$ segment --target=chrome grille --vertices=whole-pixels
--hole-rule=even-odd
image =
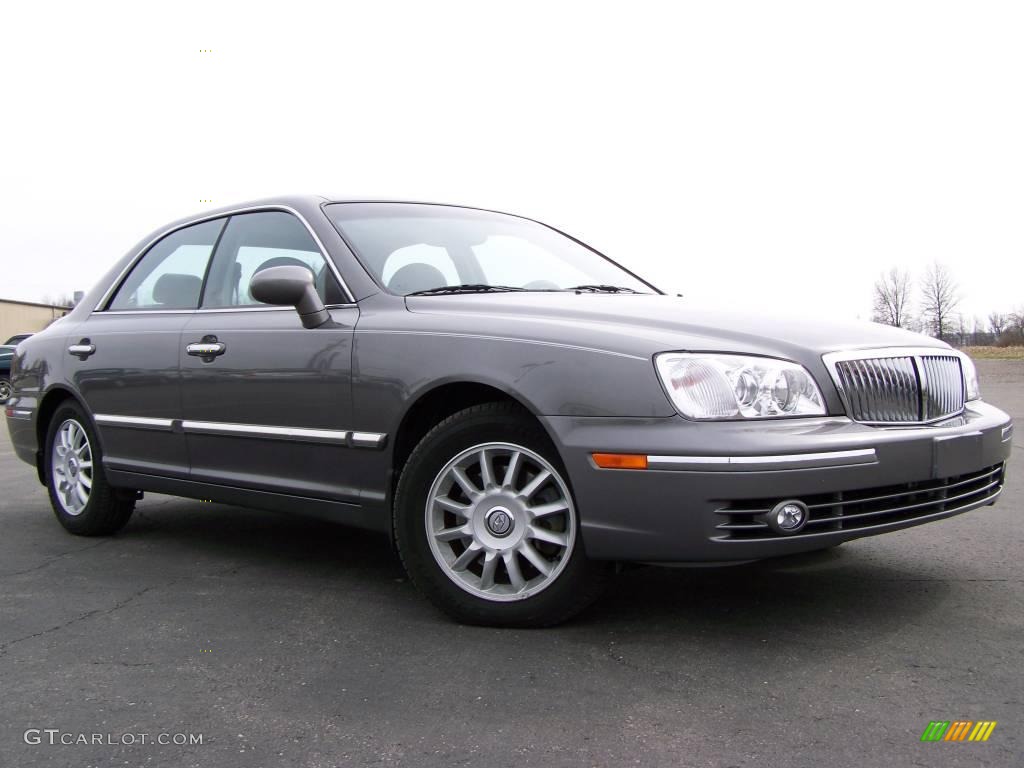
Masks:
[[[921,358],[924,384],[923,413],[923,420],[929,421],[962,411],[964,404],[964,387],[960,359],[955,356],[931,356]]]
[[[849,416],[857,421],[879,424],[910,424],[937,421],[960,413],[964,406],[964,386],[960,358],[955,354],[919,354],[915,350],[875,356],[857,357],[848,353],[826,356]]]
[[[915,422],[920,420],[920,392],[913,357],[895,357],[844,361],[837,363],[837,370],[852,411],[851,416],[859,421],[896,422]]]

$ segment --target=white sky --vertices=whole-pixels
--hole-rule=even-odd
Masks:
[[[0,28],[0,147],[0,297],[34,300],[87,287],[151,228],[204,208],[280,193],[391,196],[465,203],[526,214],[566,229],[673,292],[751,310],[869,317],[872,281],[882,269],[900,263],[918,272],[934,258],[948,265],[958,281],[967,315],[1024,305],[1024,4],[1016,2],[698,3],[420,2],[7,3]]]

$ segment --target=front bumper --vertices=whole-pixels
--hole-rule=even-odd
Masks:
[[[597,559],[660,562],[708,562],[749,560],[814,550],[850,540],[936,520],[993,503],[1001,490],[1011,446],[1012,422],[1006,414],[985,402],[971,402],[962,415],[942,423],[923,427],[871,427],[840,417],[765,421],[698,423],[676,417],[664,419],[547,418],[572,481],[587,555]],[[791,535],[776,534],[757,525],[759,511],[786,498],[804,500],[829,519]],[[647,470],[599,469],[590,457],[593,452],[642,454],[650,458]]]

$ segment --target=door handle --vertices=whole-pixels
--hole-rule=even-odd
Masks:
[[[189,355],[207,358],[222,355],[226,350],[226,344],[219,342],[212,342],[204,341],[197,343],[191,343],[186,346],[186,350]]]
[[[95,353],[96,349],[95,345],[91,343],[89,338],[81,339],[77,344],[73,344],[68,347],[69,354],[77,357],[83,361],[90,356]]]

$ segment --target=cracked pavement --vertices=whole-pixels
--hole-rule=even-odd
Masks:
[[[1024,510],[1024,454],[1018,446],[1001,503],[942,522],[852,543],[827,552],[729,568],[669,569],[638,567],[621,573],[595,608],[569,625],[542,631],[503,631],[457,626],[435,612],[409,585],[384,539],[317,520],[149,495],[124,531],[108,540],[77,539],[60,530],[33,470],[13,457],[4,426],[0,431],[0,766],[321,766],[364,765],[619,766],[1020,765],[1024,750],[1024,569],[1021,514]],[[30,746],[22,740],[27,728],[57,728],[70,733],[203,733],[203,745]],[[1024,422],[1024,362],[979,361],[984,396]],[[921,744],[920,733],[934,719],[998,720],[999,725],[985,744]]]

